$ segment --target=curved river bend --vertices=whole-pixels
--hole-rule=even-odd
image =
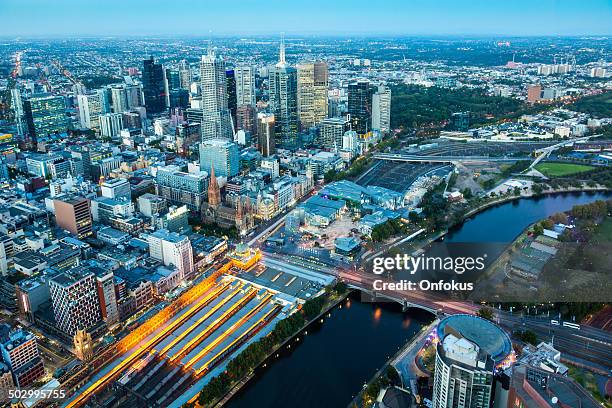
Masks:
[[[361,303],[357,294],[341,307],[334,309],[324,323],[308,328],[308,336],[299,335],[300,341],[292,344],[292,350],[271,358],[264,367],[258,369],[254,378],[225,405],[231,408],[277,408],[346,407],[352,398],[386,361],[393,354],[424,325],[430,322],[434,317],[424,312],[412,309],[403,314],[398,305]],[[523,199],[493,207],[477,214],[460,226],[450,231],[446,238],[447,242],[496,242],[509,243],[531,224],[554,213],[571,209],[574,205],[587,203],[600,199],[612,199],[612,193],[570,193],[537,198]]]

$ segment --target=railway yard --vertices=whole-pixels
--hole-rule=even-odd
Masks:
[[[107,407],[147,406],[152,407],[179,407],[194,397],[208,381],[223,371],[231,360],[252,342],[269,333],[279,321],[295,311],[306,298],[316,295],[324,286],[314,275],[306,276],[295,268],[285,268],[285,273],[274,269],[254,258],[239,266],[229,263],[192,288],[192,299],[166,320],[161,320],[157,328],[136,341],[126,342],[126,349],[79,390],[79,396],[67,403],[67,408],[88,405]]]

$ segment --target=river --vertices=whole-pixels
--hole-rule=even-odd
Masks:
[[[389,358],[424,325],[433,319],[432,315],[413,309],[403,314],[398,305],[361,303],[357,294],[350,299],[350,307],[344,302],[342,308],[334,309],[324,322],[308,329],[308,335],[300,336],[300,341],[292,343],[291,351],[272,357],[265,367],[260,368],[253,379],[226,405],[230,408],[275,408],[346,407],[361,388]],[[533,222],[560,211],[567,211],[575,205],[612,197],[611,193],[569,193],[514,201],[490,208],[474,216],[461,225],[451,230],[445,239],[449,242],[486,242],[509,243]]]

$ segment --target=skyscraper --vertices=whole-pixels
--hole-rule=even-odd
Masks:
[[[439,323],[436,332],[439,341],[436,346],[436,354],[432,404],[433,408],[490,408],[494,386],[494,373],[495,367],[503,363],[512,352],[512,344],[507,334],[500,328],[493,323],[485,319],[471,315],[463,314],[448,316]]]
[[[258,131],[258,149],[265,158],[275,153],[275,116],[272,114],[258,113],[257,117]]]
[[[142,84],[129,84],[125,86],[127,98],[127,104],[129,109],[131,109],[142,106]]]
[[[143,89],[146,109],[148,114],[155,114],[163,112],[165,108],[165,88],[163,66],[154,62],[154,58],[151,56],[150,58],[143,61],[143,71],[142,75]]]
[[[200,169],[210,174],[214,166],[216,174],[220,176],[232,177],[239,173],[239,159],[238,148],[236,144],[226,139],[211,139],[203,142],[200,151]]]
[[[226,82],[228,103],[228,107],[233,123],[235,129],[236,126],[236,110],[237,106],[236,85],[236,81],[235,72],[232,68],[231,70],[226,70]]]
[[[298,82],[298,104],[299,120],[302,128],[307,129],[319,123],[327,117],[328,105],[328,68],[325,62],[299,64],[297,68]]]
[[[191,84],[192,80],[192,76],[191,69],[189,64],[186,60],[182,60],[179,65],[179,71],[180,87],[185,90],[189,91]]]
[[[128,98],[125,86],[114,86],[110,88],[111,94],[111,99],[112,109],[114,113],[122,113],[129,110]]]
[[[169,69],[164,69],[164,84],[166,96],[166,107],[171,109],[177,107],[185,108],[188,107],[189,101],[189,92],[181,87],[180,70]]]
[[[57,327],[66,334],[72,336],[76,333],[77,329],[82,329],[86,330],[92,327],[101,320],[101,315],[95,275],[87,266],[78,266],[69,270],[54,276],[49,280],[49,286],[51,298],[51,302]]]
[[[119,313],[114,284],[114,276],[113,271],[95,267],[97,268],[92,268],[92,272],[96,273],[96,286],[102,318],[108,326],[111,326],[119,321]]]
[[[102,136],[111,137],[116,137],[123,128],[123,115],[120,113],[107,113],[99,116],[100,127]]]
[[[372,129],[385,133],[390,130],[390,120],[391,98],[391,90],[384,85],[380,85],[375,93],[374,93],[372,101]]]
[[[237,123],[236,128],[238,130],[243,130],[248,132],[252,135],[256,135],[256,112],[255,107],[249,104],[244,105],[240,105],[237,107],[236,118]]]
[[[203,113],[203,117],[201,129],[202,133],[202,141],[213,139],[222,139],[233,140],[232,122],[228,105],[225,64],[222,58],[215,55],[214,50],[209,50],[208,55],[202,56],[200,68],[201,74],[201,87],[202,99],[201,104]]]
[[[100,129],[100,121],[99,116],[106,113],[103,99],[104,98],[103,91],[99,91],[91,94],[82,94],[77,96],[78,105],[79,107],[79,118],[81,127],[89,129]]]
[[[346,131],[349,130],[349,121],[345,118],[327,118],[322,121],[319,126],[319,131],[318,144],[330,150],[340,150],[343,146],[343,137]]]
[[[237,106],[248,105],[255,107],[256,103],[255,78],[253,67],[248,66],[239,66],[234,69],[236,84],[236,92]]]
[[[70,123],[66,114],[66,108],[63,96],[42,95],[40,96],[33,96],[23,101],[24,113],[29,134],[33,139],[55,133],[64,133],[69,129]]]
[[[294,146],[297,141],[298,127],[297,84],[297,72],[295,68],[291,67],[286,63],[284,37],[281,41],[279,61],[270,71],[270,105],[275,118],[275,123],[276,143],[285,146]]]
[[[361,135],[368,133],[372,127],[372,99],[375,89],[368,80],[358,80],[348,84],[348,111],[351,121],[352,129]]]

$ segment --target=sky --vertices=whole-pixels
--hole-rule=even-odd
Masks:
[[[612,34],[612,0],[336,0],[88,0],[0,0],[0,37],[138,36],[215,36],[269,34],[283,32],[288,34],[337,35],[379,34],[398,35],[480,35],[535,36],[607,35]]]

